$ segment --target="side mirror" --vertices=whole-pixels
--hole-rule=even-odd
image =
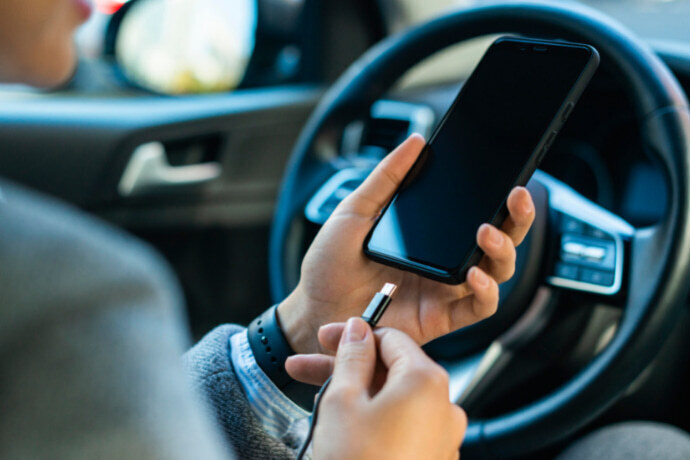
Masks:
[[[114,39],[114,53],[119,66],[127,78],[136,85],[155,92],[167,94],[179,94],[200,93],[232,90],[240,84],[254,50],[257,15],[256,0],[138,0],[129,7],[119,23]]]

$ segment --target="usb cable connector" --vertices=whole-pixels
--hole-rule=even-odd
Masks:
[[[380,291],[376,293],[365,310],[361,317],[373,328],[375,327],[391,302],[393,296],[397,289],[397,285],[390,283],[386,283]],[[317,395],[315,400],[314,409],[311,417],[309,429],[307,436],[296,458],[298,460],[302,460],[305,456],[312,439],[318,416],[320,403],[326,390],[328,389],[332,378],[330,376],[323,385]]]
[[[372,328],[376,326],[385,311],[392,300],[394,294],[397,289],[397,285],[390,283],[386,283],[382,289],[374,295],[362,316],[362,317]]]

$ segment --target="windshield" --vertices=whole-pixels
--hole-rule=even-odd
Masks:
[[[580,0],[585,4],[600,10],[616,19],[645,39],[656,40],[682,41],[690,44],[690,29],[688,25],[690,18],[690,0]],[[486,4],[497,3],[499,0],[426,0],[422,2],[415,0],[384,0],[388,5],[394,16],[392,26],[396,29],[402,28],[440,14],[450,9]],[[561,0],[552,0],[558,2]]]

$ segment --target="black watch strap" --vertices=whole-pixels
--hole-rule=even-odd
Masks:
[[[290,346],[280,326],[277,315],[277,306],[273,306],[253,320],[248,327],[248,341],[258,365],[277,387],[289,398],[306,410],[312,410],[314,398],[320,387],[302,383],[292,379],[287,373],[284,365],[287,358],[295,353]]]
[[[293,380],[287,373],[284,366],[285,362],[289,356],[295,354],[291,348],[279,324],[277,316],[277,306],[273,306],[260,315],[251,322],[248,329],[248,337],[249,343],[255,358],[258,365],[277,387],[282,390]]]

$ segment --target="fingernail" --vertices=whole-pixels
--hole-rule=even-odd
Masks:
[[[503,241],[503,237],[501,233],[495,228],[493,227],[489,227],[490,231],[489,232],[489,239],[492,244],[496,246],[501,246],[501,245]]]
[[[532,200],[530,199],[528,200],[522,204],[522,210],[524,214],[529,214],[534,211],[534,206]]]
[[[489,283],[489,280],[486,274],[481,270],[476,267],[472,267],[473,275],[475,278],[476,283],[480,285],[480,287],[487,287]]]
[[[348,320],[345,330],[343,339],[343,343],[349,343],[361,341],[365,338],[367,331],[366,325],[362,319],[354,317]]]

